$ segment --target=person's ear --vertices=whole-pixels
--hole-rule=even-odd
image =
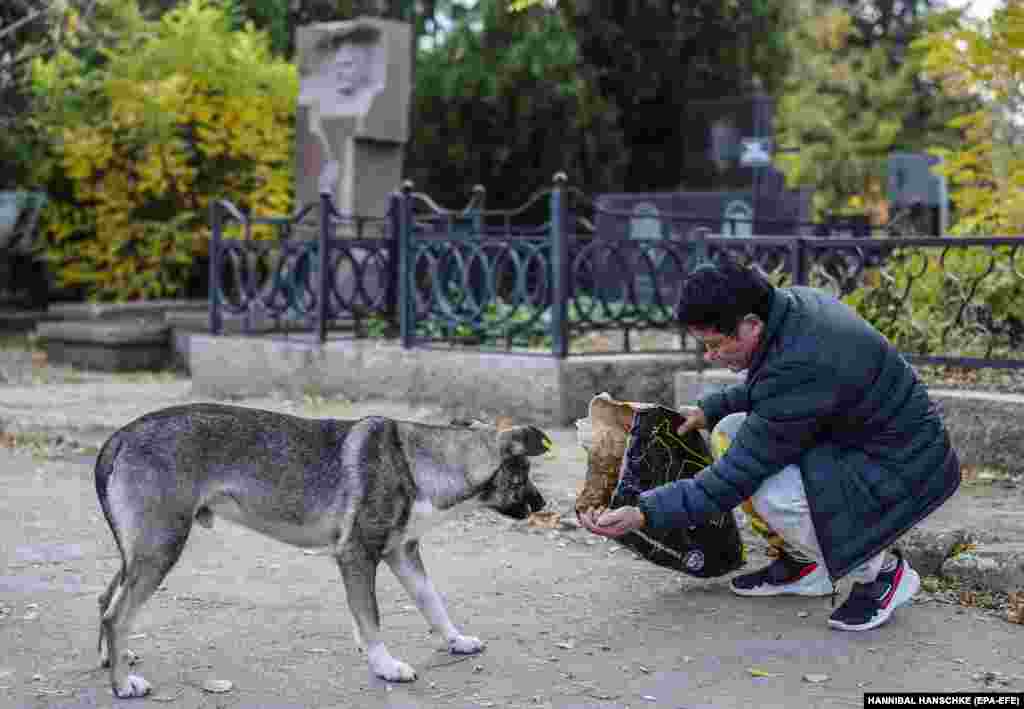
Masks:
[[[753,315],[747,315],[740,324],[741,329],[745,327],[750,337],[760,339],[764,328],[764,324],[760,317]]]

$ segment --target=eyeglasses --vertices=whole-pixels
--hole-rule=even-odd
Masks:
[[[704,347],[706,354],[713,356],[719,356],[727,346],[738,344],[740,340],[739,328],[746,322],[760,322],[756,315],[748,315],[740,322],[735,335],[724,335],[710,339],[704,339],[693,333],[689,333]]]
[[[708,340],[695,336],[693,337],[702,345],[708,355],[716,356],[722,352],[724,347],[728,344],[738,342],[738,336],[725,336],[712,340]]]

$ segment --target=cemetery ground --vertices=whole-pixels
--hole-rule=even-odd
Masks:
[[[701,581],[659,568],[576,527],[571,505],[585,473],[585,458],[570,428],[545,428],[557,444],[551,456],[536,460],[532,475],[559,517],[523,523],[469,508],[424,536],[424,561],[457,626],[488,643],[480,656],[449,657],[386,568],[377,577],[384,638],[393,654],[417,668],[417,682],[393,686],[373,678],[351,639],[349,615],[337,569],[331,557],[296,549],[218,519],[211,531],[196,525],[181,560],[140,614],[128,646],[140,656],[136,669],[155,686],[148,700],[114,700],[96,654],[97,596],[121,562],[96,500],[92,466],[98,446],[112,430],[147,410],[194,400],[188,379],[174,374],[103,375],[50,366],[29,349],[0,348],[0,658],[0,707],[107,707],[118,706],[217,707],[506,707],[595,708],[860,707],[868,691],[1024,691],[1024,625],[1015,623],[1005,595],[929,577],[913,604],[898,611],[888,625],[865,633],[840,633],[826,627],[830,598],[739,598],[729,593],[725,579]],[[934,529],[962,526],[1024,543],[1024,493],[1018,471],[1002,478],[975,476],[923,526]],[[371,413],[425,421],[444,421],[440,409],[392,402],[350,402],[309,396],[301,400],[247,398],[236,403],[311,416],[354,417]],[[749,570],[767,561],[762,548],[748,535]]]

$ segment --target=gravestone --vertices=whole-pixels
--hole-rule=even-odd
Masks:
[[[773,146],[775,104],[772,98],[759,91],[750,94],[709,100],[688,101],[681,114],[685,159],[684,168],[679,181],[681,188],[698,191],[731,191],[751,189],[762,173],[757,172],[771,165]]]
[[[746,238],[752,237],[753,231],[754,208],[750,201],[741,197],[733,199],[725,204],[722,216],[722,235]]]
[[[643,252],[636,252],[634,261],[635,265],[633,283],[637,303],[647,304],[654,301],[654,289],[656,285],[656,276],[664,259],[664,253],[659,249],[644,249]],[[633,206],[629,229],[629,239],[642,241],[662,239],[664,235],[659,210],[655,204],[648,202],[638,202]]]
[[[408,138],[408,114],[411,85],[411,29],[407,23],[362,16],[350,21],[316,24],[298,28],[296,38],[300,83],[296,120],[296,196],[300,205],[318,201],[321,188],[331,193],[341,214],[382,217],[387,214],[389,194],[401,184],[404,145]]]

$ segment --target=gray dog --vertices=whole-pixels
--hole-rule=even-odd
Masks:
[[[542,454],[551,446],[546,434],[531,426],[499,428],[482,424],[434,426],[374,417],[351,421],[305,419],[261,410],[212,404],[172,407],[143,416],[113,434],[100,451],[94,472],[99,500],[122,557],[122,565],[100,598],[100,650],[103,666],[109,665],[112,690],[117,697],[144,696],[151,688],[143,677],[125,673],[119,651],[134,615],[180,558],[194,520],[209,528],[217,515],[298,547],[330,547],[342,573],[357,643],[366,650],[371,671],[389,681],[411,681],[417,676],[413,668],[393,657],[379,637],[379,613],[375,590],[376,566],[384,559],[435,631],[444,636],[451,653],[472,654],[484,648],[479,638],[462,635],[451,622],[440,597],[425,572],[418,546],[420,535],[456,504],[471,500],[520,520],[544,506],[545,500],[529,479],[529,457]]]

